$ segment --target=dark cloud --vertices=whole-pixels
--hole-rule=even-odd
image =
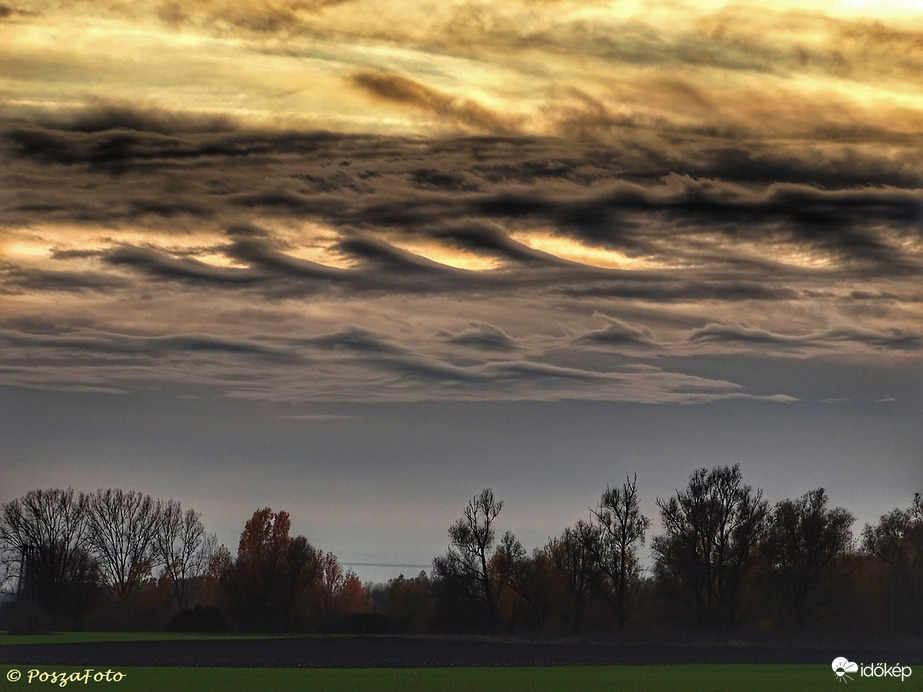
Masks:
[[[336,248],[348,255],[368,261],[374,265],[389,271],[400,273],[447,275],[462,276],[466,273],[462,270],[456,270],[395,247],[383,241],[366,237],[354,237],[344,239],[337,244]]]
[[[667,303],[699,299],[729,301],[795,301],[817,295],[829,277],[915,276],[921,272],[921,258],[903,248],[919,242],[923,197],[918,188],[895,186],[896,181],[912,182],[913,159],[851,154],[856,171],[868,160],[864,175],[873,185],[853,185],[851,179],[826,175],[811,183],[819,164],[812,156],[786,158],[786,178],[801,182],[777,182],[780,157],[741,148],[705,149],[697,159],[664,146],[638,176],[635,153],[614,145],[563,145],[557,140],[522,137],[479,137],[436,140],[289,132],[168,130],[180,119],[156,114],[124,121],[161,123],[143,130],[70,129],[19,123],[6,128],[4,138],[11,154],[9,184],[0,196],[9,223],[146,224],[167,235],[204,222],[230,240],[212,250],[243,266],[215,267],[167,247],[114,245],[99,255],[107,264],[168,280],[254,287],[276,296],[322,291],[437,292],[520,287],[573,298],[625,299]],[[635,258],[652,257],[678,269],[602,270],[521,244],[510,233],[535,229]],[[232,231],[259,217],[258,224],[318,222],[329,228],[328,250],[355,264],[349,270],[299,258],[268,234],[257,237]],[[421,240],[503,263],[491,273],[455,269],[399,248],[401,238],[413,243]],[[797,266],[776,261],[773,250],[778,244],[790,253],[822,256],[828,264]],[[63,272],[77,255],[54,254]],[[738,168],[750,168],[750,178],[734,179]]]
[[[803,297],[802,292],[793,288],[759,281],[728,280],[719,278],[708,281],[676,281],[669,272],[631,272],[608,281],[598,279],[563,289],[565,295],[586,298],[618,298],[644,300],[662,303],[674,303],[706,300],[719,301],[793,301]],[[785,277],[777,277],[780,281]]]
[[[923,302],[923,293],[917,294],[900,294],[888,292],[881,292],[858,290],[854,290],[849,295],[850,298],[858,301],[889,301],[895,303],[916,303]]]
[[[29,347],[39,349],[52,349],[59,352],[83,352],[98,360],[103,360],[116,356],[144,356],[161,357],[176,353],[221,353],[267,357],[274,361],[288,358],[278,349],[269,348],[255,340],[238,339],[204,334],[180,334],[165,336],[146,336],[106,333],[88,330],[63,331],[53,334],[29,334],[7,330],[0,330],[0,339],[9,347]]]
[[[888,350],[913,351],[923,349],[923,335],[896,329],[878,332],[870,330],[847,327],[832,329],[820,332],[797,335],[775,333],[768,330],[729,324],[710,324],[700,329],[693,330],[688,337],[689,342],[743,343],[777,347],[810,346],[819,347],[841,342],[851,342]]]
[[[495,224],[473,221],[465,224],[451,223],[433,230],[434,237],[443,240],[452,246],[482,254],[493,255],[520,262],[539,262],[560,264],[562,260],[546,253],[535,250],[511,239],[505,230]]]
[[[457,332],[442,331],[438,334],[445,342],[459,346],[469,347],[489,351],[498,351],[502,352],[515,350],[519,348],[516,342],[502,330],[491,324],[481,322],[470,324],[467,329]]]
[[[616,319],[607,319],[609,325],[599,330],[595,330],[582,335],[573,341],[576,345],[618,346],[626,344],[630,345],[659,346],[650,328],[635,326]]]
[[[919,293],[922,194],[915,181],[920,156],[903,145],[887,151],[868,146],[797,149],[711,137],[580,142],[512,135],[433,139],[206,127],[143,108],[133,115],[115,110],[89,121],[78,118],[0,123],[0,153],[7,168],[0,204],[5,224],[0,242],[0,289],[23,315],[32,296],[90,295],[102,323],[84,325],[82,333],[5,343],[22,352],[8,381],[43,387],[62,378],[79,387],[122,387],[126,378],[148,381],[160,367],[179,380],[219,382],[234,395],[295,401],[341,397],[345,400],[595,399],[693,402],[754,395],[729,377],[699,378],[683,372],[683,358],[752,352],[819,357],[831,354],[903,358],[921,350],[921,336],[908,320]],[[397,100],[436,98],[424,88],[377,74],[364,83]],[[133,335],[139,328],[110,313],[112,303],[155,314],[150,329],[160,337],[102,337],[99,333]],[[197,336],[170,324],[175,309],[209,313]],[[47,354],[49,366],[29,370],[27,349]],[[245,338],[225,328],[218,314],[234,314],[228,324],[250,325]],[[242,305],[257,313],[269,305],[287,315],[282,321],[252,315]],[[672,358],[672,371],[635,367]],[[120,375],[102,365],[106,359],[125,365]],[[758,396],[792,397],[767,389]]]
[[[90,133],[121,130],[162,134],[176,134],[213,133],[236,131],[237,126],[229,116],[221,114],[182,113],[151,106],[142,108],[133,103],[94,99],[86,106],[79,109],[41,115],[37,121],[49,127],[70,131]]]
[[[549,159],[542,148],[555,150],[557,145],[527,138],[505,140],[410,141],[398,138],[351,137],[324,133],[249,133],[205,134],[130,130],[77,131],[19,126],[7,129],[5,136],[21,159],[38,163],[99,166],[121,165],[124,172],[143,164],[138,175],[148,175],[155,163],[198,184],[203,171],[192,165],[197,158],[216,164],[225,158],[231,166],[226,184],[238,188],[245,181],[250,189],[234,195],[220,195],[220,180],[210,180],[214,200],[250,207],[267,207],[307,214],[313,207],[331,215],[329,195],[360,195],[339,214],[346,219],[378,214],[384,223],[401,223],[429,210],[432,215],[456,211],[500,219],[538,218],[596,239],[609,233],[615,242],[638,225],[632,215],[659,215],[675,224],[718,224],[723,232],[745,220],[753,223],[785,221],[798,229],[843,229],[878,222],[909,226],[920,220],[923,201],[917,189],[894,186],[896,182],[914,183],[904,160],[868,160],[854,151],[852,166],[831,163],[830,168],[862,170],[862,187],[841,177],[838,190],[829,187],[837,181],[817,171],[816,161],[793,158],[785,162],[786,174],[780,176],[778,160],[743,150],[703,152],[695,164],[677,158],[646,174],[650,182],[640,185],[622,172],[627,154],[614,147],[608,153],[588,146],[584,158]],[[335,173],[329,169],[342,155],[361,159],[364,167],[340,167]],[[390,207],[376,192],[400,195]],[[440,166],[421,168],[419,162],[428,160]],[[738,175],[743,168],[751,172],[749,179]],[[682,167],[694,169],[695,176],[682,172]],[[134,199],[136,206],[154,203]],[[560,187],[567,182],[580,184],[576,187]],[[308,185],[292,186],[292,180]],[[299,165],[316,171],[298,170]]]
[[[507,117],[494,112],[472,100],[455,97],[441,92],[420,82],[397,74],[381,72],[364,71],[352,75],[351,80],[352,84],[377,99],[416,108],[438,116],[451,125],[482,132],[498,134],[515,131],[515,123]]]
[[[349,276],[349,271],[289,256],[277,250],[268,242],[256,239],[245,239],[236,241],[224,249],[224,254],[231,258],[268,271],[299,278],[331,281],[346,280]]]
[[[172,257],[155,249],[129,246],[121,246],[106,254],[104,259],[107,263],[117,266],[132,268],[160,278],[180,280],[186,282],[199,282],[238,285],[252,283],[265,280],[266,276],[252,270],[217,267],[193,259]]]
[[[209,31],[219,31],[223,28],[231,28],[257,34],[275,34],[285,36],[296,34],[309,30],[310,24],[304,16],[322,12],[326,9],[351,2],[352,0],[253,0],[229,3],[218,0],[199,0],[193,4],[171,0],[163,0],[154,5],[158,17],[167,24],[174,25],[190,24]]]
[[[52,164],[83,165],[102,168],[118,164],[121,171],[136,170],[140,173],[151,170],[154,164],[169,167],[202,159],[208,163],[246,158],[251,166],[265,163],[261,156],[279,157],[286,153],[300,155],[309,160],[318,155],[324,163],[344,152],[355,151],[355,144],[370,139],[362,136],[336,135],[325,132],[289,133],[249,131],[238,131],[232,127],[224,127],[207,117],[159,109],[126,108],[105,109],[98,117],[95,110],[41,117],[34,123],[10,123],[2,130],[2,137],[13,145],[12,152],[23,159]],[[374,145],[368,148],[376,154]]]
[[[480,187],[473,182],[463,173],[451,171],[447,172],[431,169],[416,169],[410,172],[413,185],[425,189],[436,189],[454,191],[475,191]]]
[[[343,330],[335,333],[321,335],[307,339],[304,343],[321,348],[333,350],[343,350],[365,354],[382,354],[397,355],[405,352],[383,335],[374,333],[366,329],[355,326],[348,326]]]
[[[896,188],[920,188],[923,184],[922,160],[916,152],[920,144],[908,138],[905,144],[906,150],[902,159],[897,161],[875,152],[862,152],[860,147],[847,145],[830,150],[816,145],[808,145],[814,156],[806,156],[803,150],[800,156],[793,152],[749,150],[736,145],[701,152],[702,159],[688,168],[691,174],[735,181],[759,184],[784,183],[807,184],[826,189],[873,186],[886,186]]]
[[[0,293],[25,293],[103,291],[113,291],[127,288],[130,282],[124,278],[112,276],[101,272],[83,271],[58,271],[24,267],[0,262]]]
[[[577,364],[565,366],[549,362],[542,350],[554,351],[561,342],[558,338],[530,345],[529,354],[500,328],[480,321],[461,331],[436,334],[441,344],[464,349],[469,355],[457,363],[432,353],[425,344],[404,343],[392,335],[352,325],[335,332],[310,334],[178,332],[169,334],[115,332],[87,317],[74,316],[69,324],[31,319],[9,320],[0,329],[0,340],[6,355],[0,374],[6,383],[22,386],[72,388],[116,391],[148,381],[174,380],[186,386],[209,385],[234,396],[282,401],[396,401],[451,400],[463,401],[532,400],[707,401],[746,395],[736,383],[644,366],[601,369]]]
[[[0,21],[15,21],[21,17],[33,17],[40,14],[36,11],[22,8],[5,4],[0,4]]]

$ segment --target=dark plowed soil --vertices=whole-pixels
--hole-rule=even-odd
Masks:
[[[94,667],[107,666],[363,667],[573,665],[724,663],[828,663],[838,656],[848,656],[850,660],[916,664],[923,664],[923,651],[869,650],[842,650],[830,648],[792,648],[745,646],[536,642],[478,639],[358,636],[354,637],[306,637],[263,640],[134,642],[40,645],[0,645],[0,663],[73,665]]]

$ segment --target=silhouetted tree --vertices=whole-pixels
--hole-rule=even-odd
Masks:
[[[177,607],[182,610],[188,607],[188,597],[195,582],[205,571],[215,549],[216,540],[214,534],[207,534],[199,513],[190,508],[184,512],[179,501],[169,500],[161,505],[154,543],[157,560],[163,567],[163,573],[170,582]]]
[[[231,609],[231,602],[232,580],[234,576],[234,559],[227,547],[223,543],[214,551],[209,560],[199,588],[197,590],[197,599],[205,606],[211,606]]]
[[[496,592],[497,610],[500,617],[510,629],[514,628],[521,609],[521,581],[527,569],[529,559],[522,545],[512,532],[507,531],[503,535],[488,564],[488,569],[491,575],[491,581]]]
[[[426,630],[430,624],[433,614],[433,600],[430,580],[425,571],[421,571],[417,576],[409,579],[403,575],[391,580],[379,590],[373,589],[372,591],[379,608],[392,624],[393,629],[403,632],[420,632]]]
[[[144,580],[150,576],[156,560],[154,544],[159,522],[159,505],[150,496],[134,491],[124,491],[120,489],[101,489],[88,497],[88,527],[86,541],[90,552],[98,564],[103,580],[117,599],[123,599],[137,592]]]
[[[598,556],[601,551],[599,544],[601,539],[600,528],[580,519],[573,528],[567,527],[560,537],[551,539],[544,549],[550,559],[550,563],[556,572],[560,576],[570,598],[571,606],[571,626],[574,632],[581,630],[584,607],[589,599],[593,585],[599,582],[598,573],[599,569]]]
[[[607,575],[615,597],[617,625],[621,631],[625,628],[627,620],[627,603],[631,584],[638,572],[637,547],[645,543],[645,535],[651,523],[649,519],[641,514],[635,475],[630,480],[627,476],[621,487],[613,488],[607,487],[596,508],[591,510],[598,526],[598,538],[588,544],[595,554],[598,566]]]
[[[281,571],[278,575],[281,598],[286,610],[301,618],[312,617],[317,607],[314,588],[321,578],[322,569],[320,552],[314,549],[305,537],[300,535],[290,539]]]
[[[910,507],[906,510],[896,509],[881,517],[877,526],[866,525],[863,531],[863,548],[889,566],[892,578],[890,601],[891,612],[888,618],[893,622],[899,588],[901,593],[902,608],[913,613],[913,628],[917,631],[923,630],[920,624],[923,620],[923,497],[917,492]]]
[[[522,623],[526,628],[542,630],[548,627],[554,615],[558,601],[563,601],[563,580],[555,569],[546,545],[545,549],[535,549],[529,559],[525,561],[516,583],[515,588],[523,603]]]
[[[236,562],[232,565],[213,565],[213,569],[226,569],[230,575],[225,580],[231,605],[242,623],[249,628],[270,630],[341,626],[348,616],[368,611],[370,607],[367,594],[355,573],[342,567],[333,553],[315,550],[304,536],[289,537],[290,521],[287,512],[273,513],[269,507],[255,512],[242,533]]]
[[[351,570],[344,570],[333,552],[317,552],[318,568],[314,584],[318,598],[319,614],[323,625],[329,627],[343,620],[346,615],[367,611],[370,607],[368,596],[355,573]]]
[[[294,585],[298,582],[299,575],[292,574],[292,570],[297,564],[299,570],[313,559],[314,551],[302,536],[294,545],[289,535],[290,521],[288,513],[283,511],[275,513],[267,507],[256,511],[246,523],[239,542],[237,559],[233,566],[228,582],[232,606],[242,623],[253,629],[279,629],[288,625],[288,619],[292,612],[297,591]]]
[[[850,528],[854,520],[853,515],[843,508],[828,509],[825,489],[819,488],[807,493],[797,500],[788,499],[778,503],[770,514],[763,550],[772,563],[771,585],[780,597],[784,608],[797,626],[801,629],[811,622],[831,613],[826,609],[833,605],[834,595],[823,587],[846,574],[846,566],[841,559],[851,545],[852,539]]]
[[[98,576],[96,564],[87,552],[86,545],[88,516],[87,499],[83,494],[75,495],[72,488],[65,490],[51,489],[30,491],[20,498],[4,504],[0,513],[0,545],[8,562],[10,579],[21,596],[35,600],[44,611],[53,616],[78,617],[89,604],[94,595]]]
[[[493,525],[503,506],[503,502],[495,499],[492,489],[484,489],[470,500],[459,520],[449,528],[450,547],[445,555],[434,560],[433,573],[443,597],[457,597],[480,604],[487,615],[489,623],[496,623],[499,590],[494,571],[488,567],[493,556],[496,535]]]
[[[728,627],[736,623],[739,590],[744,575],[753,562],[754,550],[764,533],[768,508],[760,489],[754,492],[750,486],[743,484],[739,464],[732,467],[701,468],[694,472],[685,491],[679,491],[668,500],[657,499],[666,533],[652,540],[660,578],[677,582],[681,589],[692,598],[699,610],[704,609],[712,623],[720,627]]]

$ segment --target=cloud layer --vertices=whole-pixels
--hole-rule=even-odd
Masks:
[[[598,400],[689,403],[747,396],[792,401],[789,391],[749,391],[733,376],[700,377],[682,364],[703,358],[766,358],[888,363],[906,369],[920,360],[923,320],[923,105],[916,85],[923,63],[921,18],[890,13],[875,17],[831,3],[716,8],[676,4],[667,23],[658,4],[534,3],[383,3],[374,14],[361,1],[157,3],[140,6],[113,0],[78,3],[18,2],[0,10],[0,156],[5,170],[0,200],[1,383],[18,386],[113,391],[170,384],[214,387],[227,395],[287,401]],[[137,61],[114,60],[130,39]]]

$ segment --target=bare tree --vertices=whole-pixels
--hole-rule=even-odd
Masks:
[[[653,549],[657,557],[657,568],[662,578],[677,581],[692,597],[697,606],[704,609],[718,627],[730,627],[737,618],[738,595],[743,576],[752,565],[756,546],[765,529],[768,506],[760,489],[754,492],[750,486],[743,484],[739,464],[732,467],[701,468],[692,473],[687,489],[666,500],[658,498],[657,502],[667,534],[654,538]]]
[[[833,605],[833,597],[824,598],[824,585],[846,574],[845,566],[836,562],[850,547],[852,540],[850,528],[854,520],[853,515],[843,508],[828,509],[825,489],[819,488],[807,493],[797,500],[788,499],[778,503],[772,512],[762,550],[773,562],[772,580],[774,589],[781,597],[783,605],[798,627],[805,627],[808,623],[825,615],[825,608]]]
[[[572,610],[571,622],[574,632],[581,630],[584,607],[590,596],[593,585],[597,582],[598,560],[601,536],[600,528],[580,519],[573,528],[567,527],[560,537],[551,539],[545,549],[554,570],[563,580],[571,600]]]
[[[641,513],[636,483],[637,475],[624,481],[621,487],[613,488],[607,487],[595,509],[591,509],[599,529],[598,540],[588,545],[595,551],[598,565],[609,579],[615,598],[617,625],[620,630],[625,629],[627,618],[627,602],[632,579],[638,572],[637,547],[645,543],[645,536],[651,521]]]
[[[66,490],[52,489],[30,491],[20,498],[4,504],[0,516],[0,545],[6,555],[9,581],[16,581],[17,592],[30,594],[49,612],[74,611],[92,586],[95,578],[95,565],[87,554],[84,543],[88,527],[87,499],[83,494],[75,495],[72,488]]]
[[[215,548],[217,538],[212,534],[207,534],[199,513],[190,508],[184,512],[179,501],[169,500],[160,505],[159,519],[154,538],[154,547],[157,562],[162,565],[164,574],[170,581],[177,607],[182,610],[188,607],[188,597],[196,579],[205,572]]]
[[[523,581],[528,570],[530,560],[522,544],[511,531],[507,531],[502,536],[488,564],[497,603],[497,610],[507,612],[509,617],[507,624],[510,628],[514,627],[520,612],[520,599],[525,600]]]
[[[494,521],[502,509],[503,502],[495,499],[492,489],[484,489],[470,500],[459,520],[449,528],[450,546],[445,556],[434,559],[434,573],[437,578],[452,584],[453,588],[481,602],[484,606],[492,622],[496,621],[498,593],[489,565],[492,555],[495,538]]]
[[[155,541],[160,521],[160,505],[149,496],[138,492],[111,489],[101,490],[89,496],[88,507],[88,526],[87,543],[93,556],[97,560],[103,579],[116,598],[123,599],[136,592],[146,578],[150,576],[156,560]]]
[[[890,567],[892,583],[891,585],[892,623],[895,594],[895,587],[899,585],[906,596],[905,599],[909,606],[906,611],[913,613],[917,628],[923,616],[923,496],[919,493],[915,493],[911,506],[907,510],[895,509],[880,518],[877,526],[865,525],[863,532],[863,546],[866,551],[876,556]]]

